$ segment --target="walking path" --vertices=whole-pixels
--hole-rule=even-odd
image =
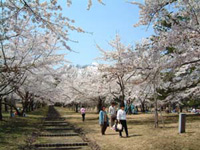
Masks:
[[[39,137],[36,142],[34,146],[35,146],[37,150],[91,150],[91,149],[88,145],[88,143],[83,141],[83,139],[78,135],[80,134],[76,133],[72,126],[69,125],[65,120],[65,118],[62,118],[60,115],[53,106],[49,106],[49,110],[46,118],[45,119],[43,126],[44,130],[40,133]]]

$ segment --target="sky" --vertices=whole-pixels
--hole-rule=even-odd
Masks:
[[[89,65],[98,61],[94,58],[100,57],[100,53],[96,46],[97,43],[101,48],[110,50],[112,48],[108,44],[108,42],[114,39],[116,34],[119,34],[123,43],[126,45],[130,44],[134,46],[135,42],[139,42],[143,38],[147,37],[153,34],[153,30],[150,26],[147,30],[146,26],[136,28],[132,26],[139,21],[139,10],[138,6],[128,3],[127,4],[127,0],[103,0],[105,5],[98,3],[97,0],[92,0],[93,4],[89,11],[87,8],[87,0],[72,0],[72,5],[68,8],[66,4],[66,0],[60,0],[59,4],[60,3],[63,7],[63,15],[75,20],[75,26],[80,27],[89,33],[78,33],[74,31],[69,32],[69,38],[73,40],[78,41],[78,43],[72,42],[67,43],[75,52],[70,52],[65,58],[70,61],[73,65]],[[136,0],[141,2],[144,0]]]

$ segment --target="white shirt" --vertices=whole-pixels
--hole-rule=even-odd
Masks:
[[[117,120],[126,120],[126,112],[124,110],[120,109],[119,109],[117,113]]]
[[[111,106],[109,108],[109,113],[110,115],[114,115],[116,112],[115,107]]]

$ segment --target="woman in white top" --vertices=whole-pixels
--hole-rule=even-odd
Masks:
[[[128,137],[128,131],[126,119],[126,112],[124,111],[124,107],[125,107],[123,103],[122,105],[121,103],[120,108],[117,113],[117,117],[118,123],[121,123],[122,125],[122,130],[120,131],[119,132],[119,136],[122,137],[122,133],[124,127],[126,133],[126,137]]]

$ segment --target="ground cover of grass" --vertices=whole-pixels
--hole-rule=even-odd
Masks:
[[[164,126],[160,123],[159,128],[155,129],[154,126],[154,118],[153,114],[149,114],[127,115],[127,121],[129,134],[130,138],[125,138],[125,134],[123,131],[124,138],[119,138],[118,133],[114,131],[107,127],[106,135],[102,136],[100,132],[100,127],[98,123],[98,114],[92,113],[87,113],[85,122],[82,122],[80,113],[76,113],[69,110],[65,108],[57,108],[64,117],[66,117],[66,121],[78,127],[83,129],[86,135],[86,137],[95,142],[100,146],[102,150],[112,150],[110,149],[117,150],[157,150],[196,150],[200,149],[200,115],[196,116],[191,115],[187,116],[186,129],[186,133],[178,134],[178,114],[164,114],[163,116],[165,124]]]
[[[33,133],[39,132],[40,129],[42,124],[42,119],[40,118],[46,116],[46,115],[48,108],[49,107],[47,107],[39,109],[27,114],[27,117],[19,117],[17,116],[13,118],[9,118],[9,114],[5,113],[3,114],[4,118],[4,120],[2,121],[0,121],[0,150],[17,150],[24,146],[26,143],[25,141],[29,138],[31,139]]]

